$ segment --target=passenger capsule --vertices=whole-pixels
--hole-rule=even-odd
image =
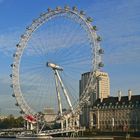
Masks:
[[[69,6],[65,6],[64,8],[65,10],[69,10],[71,8]]]
[[[30,26],[29,26],[25,28],[27,29],[25,30],[32,30]]]
[[[11,67],[15,67],[15,64],[11,64]]]
[[[104,65],[101,61],[99,64],[99,67],[103,67]]]
[[[77,7],[75,6],[73,7],[72,8],[73,11],[78,11]]]
[[[96,31],[97,31],[97,27],[96,26],[92,26],[92,29]]]
[[[42,16],[46,15],[46,13],[41,13],[40,16]]]
[[[11,84],[10,87],[13,88],[13,84]]]
[[[12,94],[12,97],[15,97],[15,94]]]
[[[18,56],[15,52],[13,55],[13,57],[17,57]]]
[[[99,54],[104,54],[104,50],[103,49],[99,49]]]
[[[22,47],[18,44],[15,46],[18,48]]]
[[[102,40],[100,36],[98,36],[97,39],[97,41],[101,41]]]
[[[61,8],[62,7],[58,6],[57,5],[56,10],[61,10]]]
[[[19,104],[17,103],[14,105],[19,106]]]
[[[49,8],[46,10],[49,12],[51,12],[51,9]]]
[[[21,35],[21,38],[24,39],[26,38],[26,35],[22,34],[24,35]]]
[[[85,12],[81,10],[80,13],[81,15],[85,15]]]
[[[93,19],[90,17],[88,17],[87,20],[87,22],[93,22]]]
[[[21,109],[20,114],[24,114],[24,113]]]
[[[38,19],[34,19],[33,22],[33,23],[37,23],[38,21]]]

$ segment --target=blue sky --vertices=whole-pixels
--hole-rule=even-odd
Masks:
[[[0,0],[0,65],[1,63],[0,72],[0,104],[1,112],[4,113],[6,112],[11,113],[16,110],[14,103],[15,102],[13,98],[11,98],[12,91],[9,87],[11,82],[9,76],[11,72],[11,68],[9,67],[13,60],[12,55],[15,51],[15,45],[18,43],[20,36],[24,31],[27,25],[31,23],[33,19],[38,18],[39,14],[46,11],[48,7],[52,8],[52,9],[58,6],[64,7],[64,5],[68,5],[71,7],[75,5],[81,10],[85,11],[87,15],[93,17],[94,21],[94,25],[96,25],[98,29],[98,33],[102,38],[101,46],[105,51],[103,59],[105,66],[103,69],[104,71],[109,73],[111,84],[111,95],[114,96],[116,95],[118,90],[122,90],[124,96],[126,95],[128,89],[132,89],[133,94],[140,94],[140,25],[140,9],[139,11],[140,4],[140,0],[95,0],[74,0],[76,1],[68,0],[60,0],[62,1],[54,0]]]

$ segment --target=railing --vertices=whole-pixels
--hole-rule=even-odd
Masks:
[[[83,127],[79,128],[68,128],[60,129],[56,129],[44,131],[42,132],[45,133],[47,135],[61,134],[63,133],[74,132],[85,131],[85,128]]]
[[[26,129],[22,128],[14,128],[10,129],[0,129],[0,132],[8,132],[11,131],[9,132],[18,131],[24,131]]]

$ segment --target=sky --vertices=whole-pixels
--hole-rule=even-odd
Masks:
[[[131,89],[134,95],[140,94],[140,25],[140,9],[139,11],[140,4],[140,0],[95,0],[60,0],[62,1],[54,0],[0,0],[0,66],[1,64],[0,71],[0,114],[10,114],[16,112],[18,109],[14,106],[15,102],[11,95],[13,91],[12,90],[9,85],[11,84],[11,80],[9,77],[12,71],[9,64],[13,63],[13,58],[12,56],[15,51],[15,46],[19,41],[20,35],[24,33],[26,26],[30,25],[33,19],[37,18],[41,13],[47,11],[48,6],[53,9],[57,6],[65,7],[65,5],[69,5],[71,7],[76,5],[80,10],[84,10],[87,15],[93,18],[93,24],[97,26],[98,30],[98,34],[102,37],[101,47],[104,49],[105,53],[103,57],[104,66],[103,71],[107,72],[110,76],[111,90],[111,96],[116,96],[118,90],[121,90],[123,95],[127,95],[128,89]]]

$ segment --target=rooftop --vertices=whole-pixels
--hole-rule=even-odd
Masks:
[[[93,105],[93,107],[106,107],[104,106],[108,107],[111,106],[109,107],[122,106],[129,107],[127,106],[132,107],[140,107],[140,95],[133,95],[129,101],[128,96],[122,96],[119,102],[118,97],[112,97],[104,98],[101,102],[101,99],[97,99]]]

